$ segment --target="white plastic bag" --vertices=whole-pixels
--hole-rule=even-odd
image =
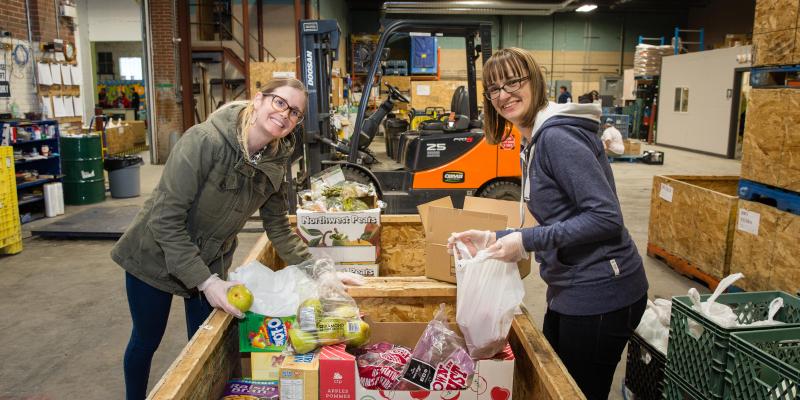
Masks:
[[[229,280],[243,283],[253,294],[254,300],[250,311],[263,315],[274,317],[286,317],[294,315],[300,303],[316,293],[316,283],[296,266],[289,266],[278,271],[274,271],[257,261],[252,261],[229,273]]]
[[[741,326],[756,327],[764,327],[768,326],[781,325],[785,322],[773,320],[778,311],[783,307],[784,303],[783,298],[777,297],[771,301],[768,310],[768,317],[766,320],[758,321],[753,322],[749,324],[744,324]]]
[[[657,299],[654,301],[647,300],[647,307],[635,332],[640,335],[644,340],[652,345],[663,354],[667,354],[669,335],[669,328],[671,313],[671,301],[664,299]]]
[[[507,337],[514,315],[519,312],[519,307],[525,294],[524,288],[517,265],[489,258],[482,248],[473,258],[462,242],[456,240],[456,249],[461,257],[456,261],[457,299],[456,321],[464,335],[469,355],[476,359],[490,358],[502,351],[506,344]]]
[[[705,302],[700,302],[700,296],[696,289],[692,288],[689,291],[689,296],[693,304],[694,309],[718,325],[724,328],[730,328],[738,326],[738,317],[730,307],[724,304],[716,303],[716,299],[731,285],[736,281],[744,276],[742,273],[736,273],[728,276],[721,280],[714,292]]]

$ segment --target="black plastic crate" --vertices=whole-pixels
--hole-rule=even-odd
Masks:
[[[663,391],[665,375],[666,361],[666,356],[660,352],[654,347],[648,343],[638,334],[634,333],[628,343],[627,359],[625,379],[625,387],[635,395],[635,400],[661,400]]]

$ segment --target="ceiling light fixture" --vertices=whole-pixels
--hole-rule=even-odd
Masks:
[[[596,4],[583,4],[576,9],[576,12],[584,12],[584,13],[593,11],[594,10],[598,7],[597,6]]]

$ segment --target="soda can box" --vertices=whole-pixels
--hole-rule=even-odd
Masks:
[[[242,399],[255,400],[278,400],[279,396],[278,385],[276,381],[261,381],[246,379],[236,379],[228,381],[221,400],[238,400]]]
[[[240,352],[280,352],[284,350],[289,342],[288,337],[288,330],[295,322],[295,316],[285,317],[270,317],[248,311],[245,314],[245,318],[239,321],[239,334]]]
[[[347,212],[319,212],[297,209],[297,233],[308,246],[310,251],[315,258],[327,257],[336,262],[374,263],[378,259],[380,248],[380,220],[381,208],[375,208],[370,210]]]

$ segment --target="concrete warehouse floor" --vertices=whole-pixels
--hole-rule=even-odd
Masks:
[[[18,255],[0,258],[0,387],[0,399],[97,399],[124,398],[122,359],[131,326],[125,291],[123,270],[111,261],[109,255],[113,242],[105,240],[48,240],[32,237],[24,240],[24,251]],[[662,263],[645,256],[652,176],[661,174],[739,175],[740,162],[676,150],[661,148],[666,154],[664,166],[621,163],[612,163],[625,221],[643,257],[649,280],[651,298],[685,294],[690,287],[704,288],[674,272]],[[150,382],[152,388],[187,342],[182,299],[175,297],[167,332],[153,361]],[[141,170],[143,197],[123,200],[108,199],[99,205],[105,207],[143,203],[159,179],[163,166],[144,165]],[[525,279],[527,294],[525,302],[541,327],[545,286],[536,272]],[[240,244],[233,262],[238,265],[261,234],[244,233],[239,235]],[[617,370],[610,398],[619,399],[625,364],[624,356]],[[53,220],[41,220],[22,227],[28,231],[36,224],[48,223]],[[89,207],[67,207],[67,214]]]

